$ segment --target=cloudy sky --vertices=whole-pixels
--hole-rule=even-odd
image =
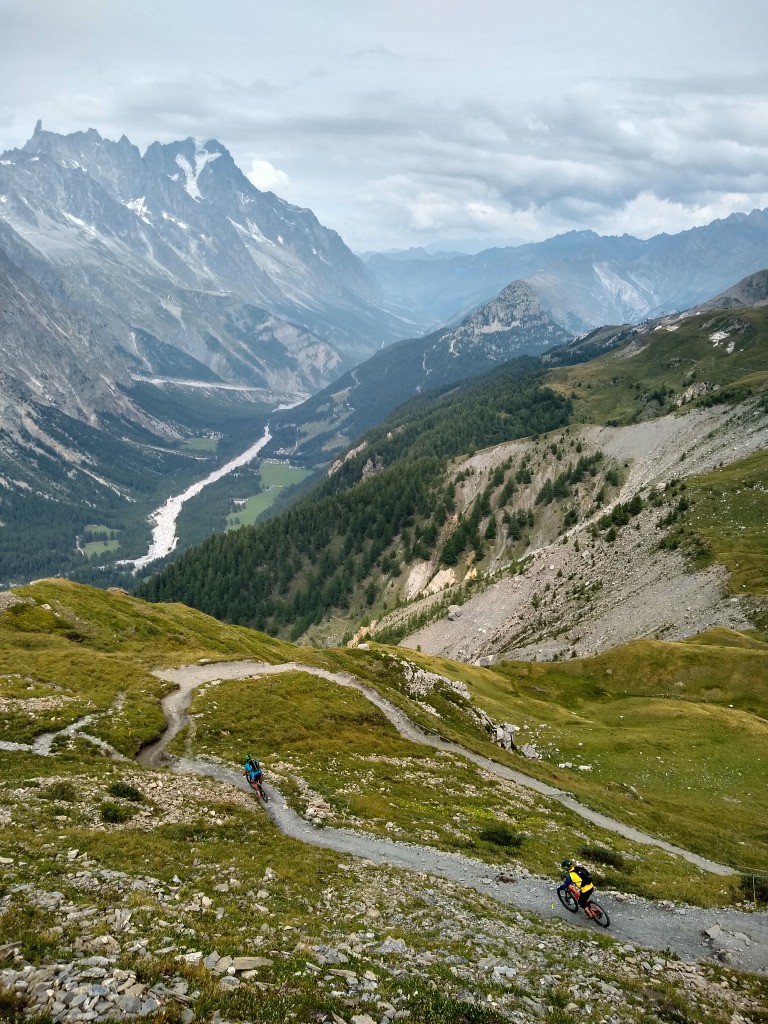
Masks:
[[[357,250],[399,248],[462,239],[480,246],[539,239],[573,228],[640,235],[678,231],[737,211],[768,207],[768,3],[764,0],[418,0],[38,0],[0,0],[0,151],[24,143],[39,116],[48,130],[66,132],[93,127],[112,139],[124,134],[140,146],[190,135],[219,138],[257,185],[312,210]]]

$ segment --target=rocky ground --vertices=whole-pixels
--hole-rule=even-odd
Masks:
[[[584,521],[556,541],[526,552],[530,560],[523,574],[504,576],[461,606],[403,639],[402,645],[468,662],[477,662],[502,656],[527,660],[590,655],[639,637],[677,640],[715,626],[745,629],[751,624],[738,599],[726,593],[727,573],[722,567],[691,574],[679,552],[659,550],[659,521],[668,510],[647,508],[610,542],[590,536],[589,527],[598,515]],[[646,497],[671,480],[702,473],[744,457],[768,445],[768,416],[755,406],[730,409],[697,410],[685,416],[670,416],[627,427],[578,427],[587,450],[598,449],[626,466],[626,478],[615,501],[628,502],[637,492]],[[481,473],[508,457],[507,447],[478,454],[468,461]],[[421,606],[408,607],[409,615]]]
[[[266,870],[259,890],[247,890],[234,870],[215,886],[207,878],[174,878],[169,884],[151,876],[106,870],[90,857],[73,850],[60,853],[61,891],[24,881],[24,865],[5,862],[1,913],[21,903],[47,913],[69,954],[42,965],[24,960],[15,941],[0,946],[0,986],[58,1024],[149,1019],[181,1022],[273,1019],[230,1012],[246,997],[266,1005],[277,991],[298,1001],[302,992],[315,991],[319,1008],[306,1018],[287,1011],[284,1018],[351,1024],[388,1024],[397,1020],[572,1021],[587,1019],[604,1024],[645,1021],[657,1014],[661,1021],[744,1022],[762,1006],[760,984],[725,967],[689,963],[556,922],[543,923],[525,913],[501,907],[492,899],[433,876],[396,873],[359,860],[342,862],[315,906],[315,927],[292,927],[289,915],[272,912],[282,881],[274,871]],[[216,922],[234,892],[238,901],[254,906],[254,922],[240,949],[221,953],[215,947]],[[456,1004],[488,1014],[456,1017]],[[684,1005],[689,1017],[669,1015]]]

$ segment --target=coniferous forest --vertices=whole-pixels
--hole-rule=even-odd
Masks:
[[[399,558],[428,557],[454,508],[453,485],[445,470],[451,458],[506,441],[555,429],[568,421],[570,401],[542,385],[543,371],[537,359],[523,358],[509,363],[491,373],[440,396],[424,396],[405,405],[380,426],[364,435],[364,447],[287,511],[263,524],[212,537],[136,587],[137,596],[156,601],[180,601],[225,620],[296,638],[333,611],[347,610],[352,594],[369,580],[366,592],[372,604],[373,573],[399,572]]]

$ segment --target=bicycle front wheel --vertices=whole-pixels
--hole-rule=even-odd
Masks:
[[[557,894],[560,901],[564,908],[570,912],[575,914],[578,910],[578,905],[572,894],[568,889],[562,890],[557,889]]]

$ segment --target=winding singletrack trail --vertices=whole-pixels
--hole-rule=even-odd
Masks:
[[[562,791],[420,729],[400,709],[356,677],[296,663],[276,665],[251,661],[238,661],[186,666],[154,672],[157,677],[178,686],[162,700],[168,728],[160,739],[142,751],[137,760],[146,767],[157,767],[164,763],[164,750],[187,722],[187,711],[195,688],[214,680],[241,679],[298,671],[357,690],[382,711],[403,738],[466,758],[491,773],[559,801],[590,822],[637,842],[652,845],[684,858],[704,871],[722,875],[733,874],[732,869],[658,839],[586,807]],[[464,856],[404,842],[398,842],[344,829],[313,826],[291,809],[277,789],[267,787],[270,800],[265,809],[282,833],[298,840],[382,864],[442,877],[469,887],[502,902],[549,917],[584,923],[560,908],[551,881],[528,876],[511,883],[496,882],[493,868]],[[666,908],[634,896],[631,902],[612,907],[610,900],[602,900],[612,919],[611,934],[618,939],[661,950],[669,949],[685,960],[699,960],[712,957],[713,949],[703,935],[703,930],[718,922],[725,934],[734,937],[728,948],[735,966],[752,971],[768,972],[768,914],[725,909],[707,910],[691,906]],[[208,761],[169,757],[168,766],[180,773],[206,776],[251,792],[240,772]]]

